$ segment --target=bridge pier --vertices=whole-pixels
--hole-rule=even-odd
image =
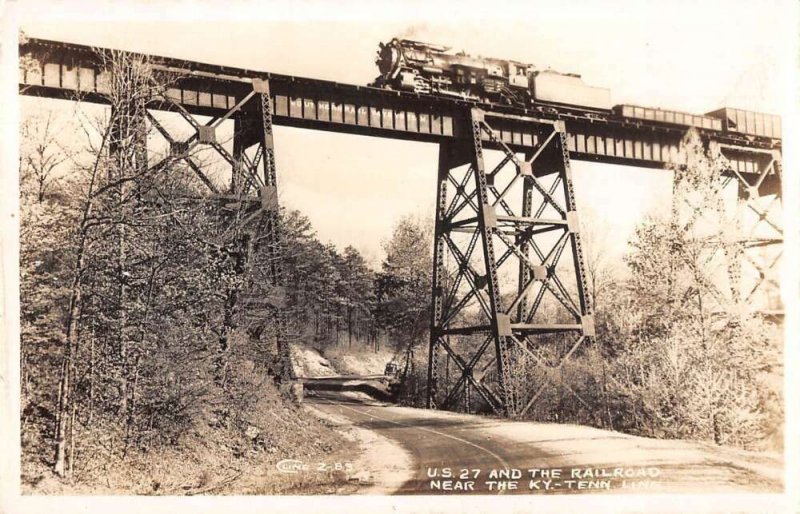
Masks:
[[[750,273],[756,276],[754,284],[747,286],[741,282],[733,284],[735,298],[749,305],[753,310],[772,315],[783,315],[783,306],[780,296],[779,280],[776,275],[782,256],[783,239],[782,208],[782,152],[778,149],[753,149],[741,146],[711,142],[712,152],[720,152],[727,161],[726,177],[734,177],[737,185],[737,204],[735,220],[739,230],[737,260],[734,264],[741,280],[741,274],[749,268]],[[741,172],[738,158],[743,155],[747,156],[746,162],[752,162],[753,169]]]
[[[462,140],[440,145],[435,239],[427,407],[451,409],[460,397],[468,411],[484,408],[513,417],[527,413],[550,383],[544,381],[535,391],[524,379],[523,367],[535,365],[556,369],[594,334],[593,318],[587,298],[587,284],[564,123],[516,116],[515,121],[536,132],[533,150],[522,156],[503,142],[501,133],[490,125],[497,116],[474,108],[469,113],[472,131]],[[441,349],[460,371],[454,383],[441,384],[438,372]],[[489,167],[483,146],[499,150],[500,161]],[[560,352],[554,364],[546,362],[541,350],[552,357],[565,342],[568,352]],[[569,263],[560,261],[565,249],[573,256]],[[513,274],[516,278],[513,288],[508,283]]]
[[[674,166],[672,209],[673,223],[683,231],[690,240],[701,243],[711,298],[720,309],[728,310],[738,305],[746,306],[746,311],[776,314],[782,313],[778,280],[774,276],[782,253],[783,233],[780,210],[781,206],[780,175],[781,157],[779,150],[758,150],[732,145],[722,145],[711,141],[703,145],[704,162],[689,164],[689,171],[682,169],[682,165]],[[747,169],[740,171],[741,162],[738,158],[747,153]],[[684,158],[691,160],[694,150],[690,141]],[[735,201],[730,198],[731,188],[735,188]]]
[[[150,112],[144,109],[142,114],[169,145],[168,155],[149,168],[155,171],[183,162],[195,173],[205,187],[212,202],[217,203],[221,214],[218,237],[214,243],[223,255],[245,261],[251,258],[252,244],[256,234],[267,255],[267,265],[258,278],[266,283],[270,294],[252,294],[246,285],[236,293],[231,305],[230,319],[240,321],[246,318],[259,332],[268,325],[273,323],[279,359],[279,375],[284,381],[294,377],[289,353],[284,312],[285,296],[282,253],[283,249],[278,198],[273,133],[273,111],[268,80],[252,79],[250,90],[241,93],[233,107],[202,124],[167,89],[154,84],[156,92],[153,100],[160,110],[168,110],[177,113],[194,128],[194,133],[185,140],[177,138]],[[231,166],[231,179],[226,191],[209,178],[192,156],[199,147],[211,148]],[[218,138],[217,132],[222,122],[233,119],[234,125],[233,153],[229,153]]]

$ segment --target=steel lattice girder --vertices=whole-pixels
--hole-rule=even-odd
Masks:
[[[462,393],[467,410],[471,409],[471,389],[475,390],[494,411],[512,416],[522,415],[534,404],[544,387],[529,396],[513,385],[517,364],[511,352],[547,366],[529,347],[544,337],[558,335],[571,337],[573,342],[554,369],[558,369],[594,332],[592,313],[588,301],[580,235],[564,126],[561,122],[527,119],[537,130],[537,146],[522,158],[502,142],[487,119],[494,116],[473,108],[469,114],[473,131],[468,140],[440,145],[434,253],[434,263],[427,405],[431,408],[451,408]],[[440,391],[438,365],[440,348],[462,373],[448,391]],[[498,164],[487,168],[482,142],[488,141],[502,149]],[[561,319],[543,321],[543,300],[546,295],[561,309]],[[515,288],[510,290],[501,278],[513,259],[517,260]],[[557,268],[566,249],[572,254],[572,266],[566,270]],[[477,334],[482,334],[480,342],[452,343],[449,336],[458,336],[467,340]],[[493,356],[487,351],[492,342],[495,350]],[[447,257],[454,263],[449,270],[446,264]],[[511,198],[518,196],[520,205]]]

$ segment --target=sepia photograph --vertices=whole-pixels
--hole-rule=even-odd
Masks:
[[[800,21],[797,2],[571,0],[551,5],[544,2],[182,2],[133,1],[67,4],[41,1],[2,3],[2,288],[2,512],[80,511],[325,512],[597,511],[602,512],[798,512],[797,430],[798,248],[797,110]]]

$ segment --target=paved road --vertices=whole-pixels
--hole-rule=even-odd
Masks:
[[[413,477],[402,485],[396,494],[451,494],[455,492],[467,494],[521,494],[556,492],[560,493],[579,492],[577,483],[570,485],[549,477],[531,476],[528,470],[544,466],[544,459],[554,457],[534,447],[494,435],[486,435],[482,429],[483,421],[479,418],[470,423],[438,416],[430,411],[400,408],[373,401],[343,396],[340,392],[316,391],[306,401],[324,412],[346,418],[359,427],[375,431],[397,442],[411,453],[416,471]],[[491,476],[492,472],[500,473],[511,468],[526,473],[516,481],[511,477]],[[569,470],[564,469],[561,479],[577,481],[569,476]],[[512,482],[516,482],[517,490],[508,489]]]
[[[398,407],[339,391],[327,389],[310,391],[306,401],[319,410],[347,420],[356,426],[373,431],[400,444],[413,458],[413,476],[402,484],[396,494],[547,494],[615,492],[658,492],[669,491],[704,492],[717,489],[772,490],[779,486],[753,472],[719,460],[706,459],[704,454],[694,465],[659,465],[657,452],[652,452],[653,463],[638,461],[633,467],[613,460],[621,457],[612,450],[603,451],[608,442],[598,439],[593,446],[594,461],[583,458],[579,466],[570,466],[569,456],[547,453],[537,444],[501,436],[494,427],[505,422],[479,416],[456,416],[424,410]],[[621,467],[626,474],[636,470],[639,476],[614,476],[610,474]],[[507,470],[520,470],[521,476],[491,476]],[[624,439],[629,437],[609,432],[609,439]],[[657,468],[660,475],[656,477],[643,475]],[[542,468],[559,476],[547,476]],[[675,453],[666,447],[666,454]]]

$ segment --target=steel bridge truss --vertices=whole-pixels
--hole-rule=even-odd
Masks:
[[[735,286],[737,298],[747,304],[753,305],[763,312],[783,313],[783,307],[780,297],[780,288],[777,272],[783,254],[782,197],[782,155],[779,149],[767,150],[747,149],[754,157],[762,160],[762,171],[754,176],[740,173],[734,166],[728,166],[727,175],[735,176],[738,188],[738,205],[736,218],[742,246],[740,257],[737,262],[740,267],[737,271],[740,275],[748,271],[756,277],[748,286],[741,282]],[[746,151],[741,147],[723,144],[718,144],[719,150],[724,157],[726,151]],[[758,293],[767,296],[761,299],[757,298]],[[741,266],[751,268],[742,270]]]
[[[461,401],[468,412],[483,408],[514,417],[524,415],[550,386],[556,383],[581,398],[569,385],[559,379],[558,368],[594,334],[594,322],[587,296],[587,282],[567,144],[567,134],[563,122],[529,118],[516,120],[536,128],[536,145],[522,155],[507,147],[491,124],[499,117],[474,108],[469,113],[473,133],[461,142],[440,144],[435,236],[427,403],[429,408],[450,409]],[[527,383],[525,366],[542,366],[542,383]],[[484,151],[484,142],[500,151],[492,155]],[[448,363],[452,362],[456,372],[451,378]],[[500,159],[490,165],[493,156]]]
[[[169,94],[169,89],[153,79],[154,96],[148,102],[156,107],[133,110],[138,119],[132,123],[137,126],[149,125],[149,133],[158,133],[167,145],[167,153],[147,168],[149,173],[156,173],[174,166],[184,165],[196,175],[205,191],[201,194],[202,200],[210,200],[221,221],[215,239],[207,242],[229,258],[247,259],[247,246],[256,234],[267,254],[266,265],[257,267],[257,279],[264,281],[270,293],[266,297],[249,294],[248,285],[244,283],[236,295],[239,304],[237,310],[242,318],[258,315],[262,324],[268,319],[274,327],[279,359],[279,375],[284,378],[293,378],[283,307],[285,303],[284,277],[282,267],[282,251],[273,132],[273,112],[269,80],[253,79],[251,89],[230,109],[203,122],[187,110]],[[221,159],[231,167],[231,178],[228,187],[222,187],[207,174],[206,166],[197,157],[204,152]],[[191,136],[182,138],[176,127],[163,122],[154,114],[155,110],[175,113],[190,126]],[[221,125],[228,119],[234,122],[232,152],[221,138]],[[138,146],[146,155],[146,142],[142,141]]]
[[[782,180],[781,152],[777,149],[763,150],[715,143],[709,142],[709,155],[718,161],[711,175],[703,178],[675,173],[673,189],[673,218],[681,229],[704,245],[702,258],[705,262],[704,270],[711,298],[719,308],[729,309],[738,304],[748,305],[750,310],[769,315],[782,313],[783,308],[779,295],[779,282],[776,275],[782,255],[783,233],[782,222],[782,195],[780,187]],[[761,163],[759,174],[742,174],[729,160],[728,155],[740,155],[746,152],[751,153],[750,158]],[[734,202],[728,199],[731,187],[737,189]]]

